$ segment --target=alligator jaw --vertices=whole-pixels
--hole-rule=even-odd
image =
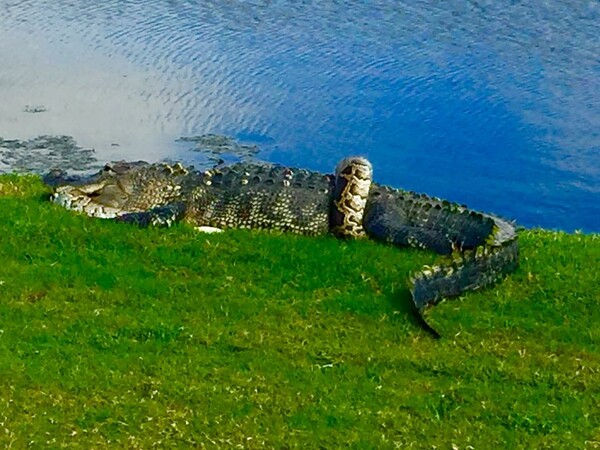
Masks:
[[[95,192],[100,185],[96,185],[94,190],[89,185],[82,189],[72,186],[64,186],[58,187],[50,197],[51,201],[67,209],[76,211],[92,217],[108,219],[112,219],[127,213],[120,209],[104,205],[94,202],[91,193]]]

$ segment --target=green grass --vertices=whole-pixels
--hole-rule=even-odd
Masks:
[[[441,304],[430,312],[429,320],[445,338],[437,341],[421,330],[411,314],[409,293],[406,287],[408,272],[437,259],[432,253],[384,246],[373,242],[351,242],[259,232],[232,231],[218,235],[202,235],[181,224],[169,229],[143,229],[80,216],[44,201],[46,189],[36,177],[1,176],[0,181],[0,446],[18,448],[189,448],[475,448],[600,448],[600,236],[531,230],[521,233],[521,268],[496,286]]]

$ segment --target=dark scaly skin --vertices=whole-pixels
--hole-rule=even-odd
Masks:
[[[373,238],[401,246],[406,245],[433,250],[445,256],[437,265],[423,268],[410,277],[410,288],[414,303],[420,312],[446,298],[456,296],[466,291],[488,286],[503,276],[515,270],[518,264],[518,237],[513,224],[495,216],[474,211],[460,205],[421,194],[375,185],[370,190],[363,224],[368,235]]]
[[[211,170],[204,173],[200,184],[184,185],[183,189],[189,193],[188,201],[184,220],[194,225],[221,228],[246,228],[273,229],[301,234],[314,235],[326,234],[329,230],[329,215],[334,177],[302,169],[292,169],[280,166],[246,165],[241,164]]]
[[[118,220],[143,225],[167,225],[182,220],[196,226],[208,226],[220,228],[254,228],[275,229],[302,234],[320,235],[349,228],[339,210],[345,204],[339,197],[340,193],[348,191],[348,180],[334,176],[301,169],[242,163],[201,172],[186,169],[179,165],[171,165],[122,162],[106,166],[104,170],[92,177],[79,180],[65,177],[63,173],[51,173],[46,178],[47,182],[57,186],[54,201],[70,209],[78,209],[66,200],[75,197],[85,198],[89,207],[82,212],[95,217],[114,217]],[[420,194],[373,184],[370,188],[362,221],[355,236],[359,237],[363,229],[368,237],[396,245],[430,249],[444,256],[438,265],[423,268],[411,275],[409,285],[415,306],[420,313],[444,299],[487,286],[516,269],[518,262],[518,240],[513,224],[492,215],[477,212],[457,204]],[[352,213],[350,223],[355,226],[355,217]]]

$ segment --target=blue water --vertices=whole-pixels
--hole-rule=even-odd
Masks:
[[[600,1],[563,2],[431,1],[223,1],[0,1],[0,137],[26,139],[42,134],[70,134],[83,146],[96,149],[97,159],[195,159],[187,147],[175,142],[177,137],[214,133],[230,135],[259,146],[261,159],[329,172],[343,155],[363,154],[372,160],[378,182],[436,195],[514,219],[521,225],[600,232],[600,38]],[[45,111],[31,114],[31,107],[43,106]]]

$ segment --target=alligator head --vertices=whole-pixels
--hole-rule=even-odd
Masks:
[[[98,183],[89,184],[82,186],[72,186],[70,185],[58,187],[51,196],[52,201],[68,209],[82,212],[89,216],[101,218],[114,218],[118,216],[129,212],[124,208],[129,198],[130,193],[122,180],[104,180]]]
[[[49,183],[54,185],[54,191],[50,197],[51,201],[71,210],[81,212],[93,217],[104,218],[113,218],[130,212],[127,204],[134,190],[133,182],[131,175],[142,167],[146,167],[147,163],[142,162],[130,163],[120,162],[107,165],[97,173],[87,177],[67,178],[60,172],[51,173],[46,176]]]
[[[99,172],[91,176],[74,180],[63,180],[59,174],[49,175],[56,180],[54,192],[51,197],[52,201],[68,209],[78,211],[92,217],[103,218],[114,218],[129,214],[148,210],[182,200],[181,184],[188,177],[189,171],[180,164],[171,165],[165,164],[149,164],[144,161],[132,162],[119,162],[108,164]]]

